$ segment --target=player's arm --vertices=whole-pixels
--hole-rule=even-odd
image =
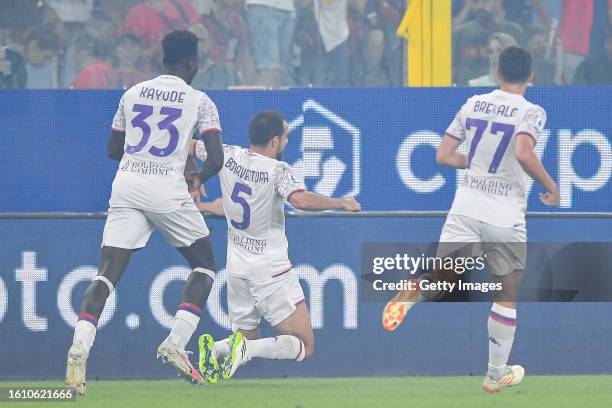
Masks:
[[[211,202],[199,202],[197,206],[201,212],[210,213],[220,216],[224,216],[223,202],[221,198],[218,198]]]
[[[114,160],[121,161],[124,153],[125,137],[126,121],[124,107],[124,96],[122,96],[116,113],[113,120],[107,148],[108,157]]]
[[[317,193],[306,191],[296,191],[288,196],[287,200],[297,209],[308,211],[318,211],[336,209],[355,212],[360,211],[361,207],[360,203],[356,201],[354,197],[345,197],[341,199],[337,199],[325,196]]]
[[[217,174],[222,168],[224,157],[223,144],[220,132],[214,131],[208,133],[202,137],[202,141],[207,154],[203,164],[202,170],[199,173],[199,178],[201,183],[205,183],[209,179]]]
[[[116,129],[112,129],[109,138],[107,151],[108,153],[108,157],[114,160],[121,161],[124,153],[125,135],[125,131],[121,131]]]
[[[560,199],[559,192],[556,184],[544,167],[534,151],[535,141],[531,135],[527,133],[518,133],[516,142],[515,155],[520,165],[527,174],[544,187],[547,193],[540,194],[540,198],[543,203],[550,206],[554,206],[559,205]]]
[[[447,166],[460,169],[465,169],[467,166],[467,156],[457,151],[458,147],[462,142],[462,141],[453,136],[446,134],[439,146],[436,153],[436,162],[441,165]]]
[[[445,135],[436,152],[436,162],[440,165],[448,166],[454,168],[463,169],[467,167],[467,157],[463,154],[457,151],[458,147],[465,139],[466,130],[464,124],[463,113],[466,109],[469,103],[469,99],[456,114],[454,119],[445,132]]]
[[[198,105],[197,116],[197,127],[198,133],[195,137],[203,142],[206,155],[202,169],[199,173],[199,179],[201,183],[205,183],[209,179],[218,173],[222,168],[224,156],[219,117],[217,109],[214,103],[203,93]]]
[[[347,197],[340,199],[331,198],[317,193],[306,191],[302,183],[299,183],[294,176],[291,166],[284,162],[280,162],[275,169],[274,182],[275,191],[279,194],[296,208],[301,210],[312,211],[316,211],[336,209],[340,209],[348,211],[361,211],[361,205],[356,201],[354,197]]]

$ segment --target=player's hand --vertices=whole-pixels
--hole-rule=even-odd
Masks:
[[[346,197],[342,199],[342,202],[343,210],[348,211],[357,212],[361,210],[361,205],[360,203],[356,201],[354,197]]]
[[[542,203],[548,206],[558,206],[560,203],[560,194],[557,188],[556,187],[553,191],[549,191],[545,193],[540,193],[539,197]]]

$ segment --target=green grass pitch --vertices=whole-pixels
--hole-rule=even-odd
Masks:
[[[257,379],[235,379],[214,385],[193,386],[179,380],[155,381],[93,381],[88,384],[87,396],[78,398],[76,403],[0,403],[0,408],[17,407],[100,407],[123,408],[184,407],[205,408],[224,407],[231,408],[280,407],[284,408],[339,407],[391,407],[395,408],[442,407],[504,407],[555,407],[612,407],[612,376],[527,376],[521,385],[503,390],[500,394],[488,395],[480,389],[482,379],[478,377],[392,377]],[[0,382],[0,387],[13,386],[60,386],[60,382]]]

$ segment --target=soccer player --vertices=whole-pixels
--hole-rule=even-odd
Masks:
[[[496,293],[488,320],[489,348],[488,370],[483,383],[484,392],[495,393],[505,387],[519,384],[524,376],[524,368],[518,365],[507,366],[516,327],[516,294],[526,262],[526,239],[525,216],[528,195],[525,172],[547,190],[539,198],[545,205],[556,206],[560,200],[557,186],[536,156],[534,149],[546,122],[546,113],[541,107],[526,100],[523,95],[532,79],[532,58],[524,48],[508,47],[499,57],[498,79],[501,85],[499,90],[469,98],[455,117],[437,151],[436,159],[439,164],[467,170],[463,182],[459,185],[452,205],[441,233],[438,257],[445,242],[459,249],[462,243],[482,243],[489,272],[502,284],[502,290]],[[383,313],[383,325],[388,331],[395,330],[415,303],[437,297],[441,293],[425,293],[418,289],[399,292],[386,306]],[[439,270],[422,275],[419,279],[444,280],[445,271]],[[464,141],[468,148],[467,156],[456,150]]]
[[[114,289],[125,270],[132,252],[145,246],[153,230],[158,227],[169,244],[177,248],[191,266],[192,272],[186,281],[172,330],[157,350],[157,357],[173,365],[183,377],[193,382],[203,383],[201,374],[191,365],[184,348],[197,327],[203,306],[211,290],[216,268],[207,226],[190,196],[184,173],[194,131],[202,141],[209,154],[194,185],[202,183],[218,173],[223,163],[223,153],[218,112],[213,102],[202,92],[195,90],[189,85],[198,70],[197,37],[188,31],[173,31],[162,40],[165,74],[138,84],[124,93],[113,121],[108,147],[109,157],[120,162],[113,184],[110,205],[103,235],[101,260],[98,274],[85,293],[67,360],[66,385],[75,387],[80,394],[85,394],[86,363],[96,334],[96,327],[107,298]]]
[[[223,210],[228,223],[227,270],[227,299],[233,334],[229,338],[215,342],[209,334],[200,336],[200,369],[209,383],[217,383],[220,373],[225,380],[231,378],[239,366],[256,357],[301,361],[312,356],[314,349],[314,337],[303,291],[288,256],[288,243],[285,234],[284,202],[288,201],[296,208],[304,210],[342,209],[349,211],[360,211],[360,204],[352,197],[337,199],[306,191],[293,175],[292,168],[282,160],[282,154],[288,142],[288,125],[281,113],[267,111],[258,114],[251,120],[249,128],[250,149],[234,146],[224,146],[224,164],[220,174]],[[262,317],[275,329],[278,336],[260,339],[260,322]],[[208,150],[200,141],[194,143],[194,155],[200,159],[206,159]],[[218,361],[224,358],[221,368]]]

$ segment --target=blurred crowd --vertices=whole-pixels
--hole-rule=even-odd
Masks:
[[[405,42],[394,35],[406,9],[406,0],[0,0],[0,88],[126,88],[161,72],[161,37],[175,29],[188,29],[199,37],[200,71],[192,84],[199,89],[222,89],[241,86],[286,87],[402,86],[405,79]],[[505,47],[518,44],[529,48],[534,56],[535,84],[612,84],[612,0],[453,0],[453,83],[462,86],[494,86],[497,57]]]
[[[453,0],[453,82],[461,86],[494,86],[496,82],[497,63],[499,55],[506,47],[518,45],[529,49],[533,57],[534,85],[557,85],[576,84],[581,85],[612,84],[612,0]]]

